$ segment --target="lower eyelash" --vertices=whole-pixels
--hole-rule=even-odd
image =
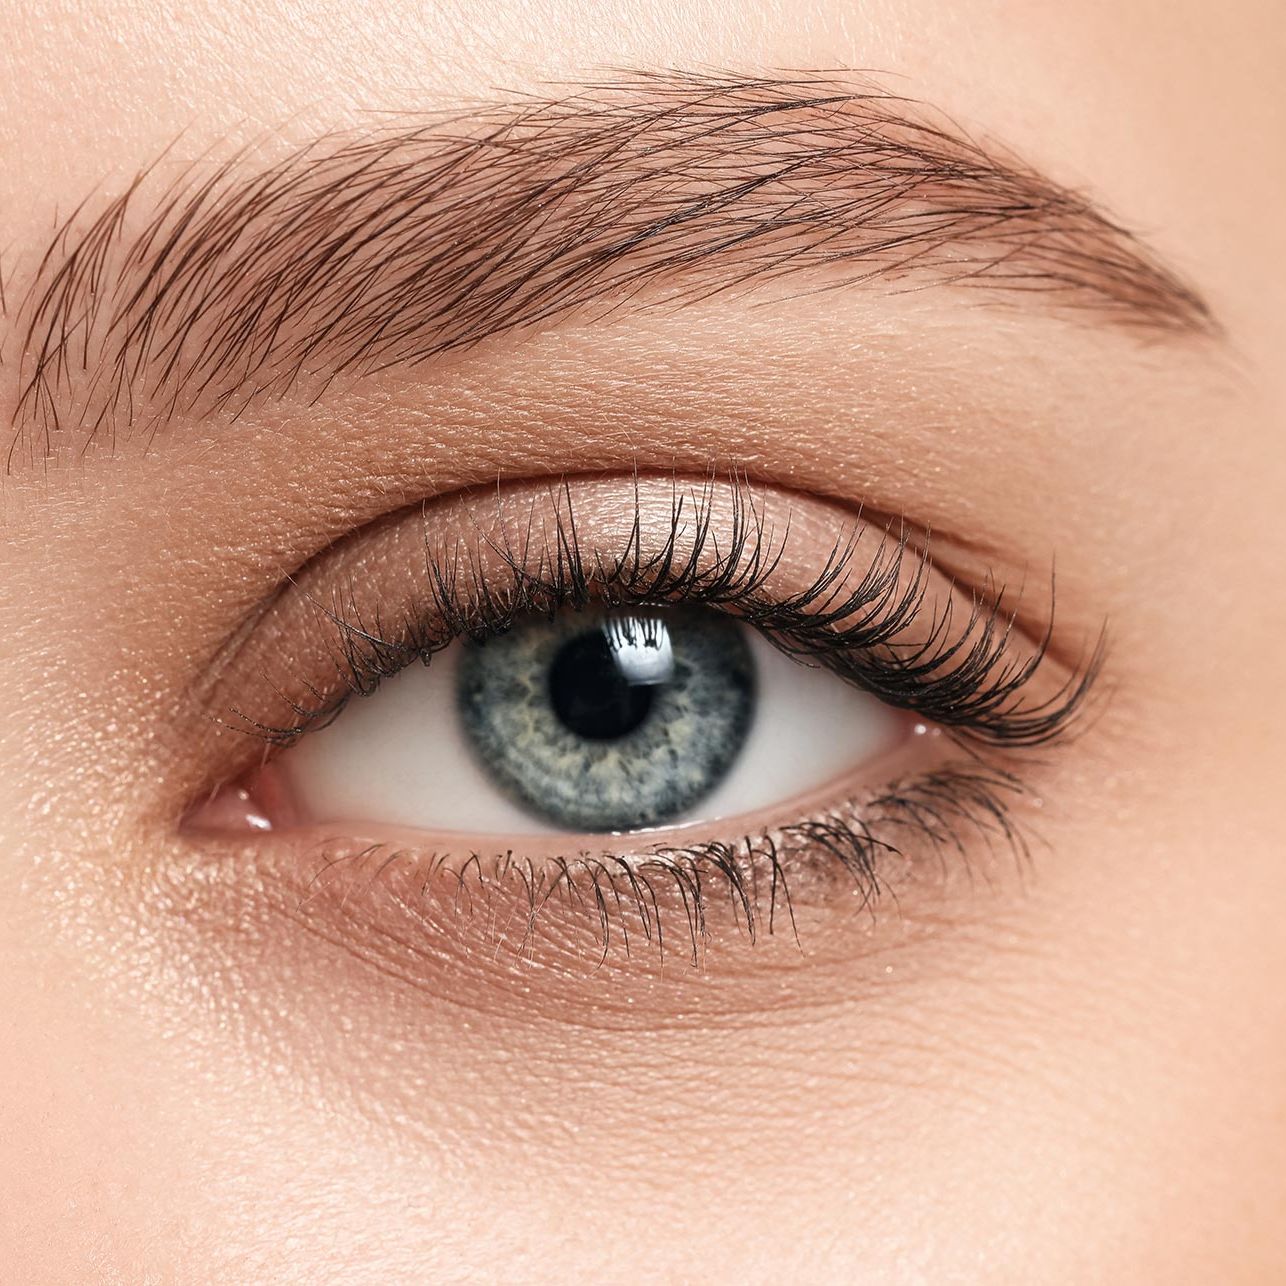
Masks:
[[[496,947],[530,959],[545,918],[561,912],[587,921],[600,966],[617,946],[629,958],[641,948],[652,950],[660,961],[679,955],[696,968],[711,937],[714,912],[720,905],[749,942],[786,931],[801,945],[795,906],[848,890],[869,914],[892,895],[897,871],[918,872],[936,855],[945,871],[947,851],[968,864],[968,840],[1026,863],[1030,845],[1012,812],[1025,787],[1009,772],[968,763],[948,766],[887,787],[876,796],[844,803],[823,813],[729,841],[708,840],[689,845],[659,845],[627,855],[588,851],[539,862],[509,853],[424,856],[383,844],[324,850],[322,867],[304,891],[301,907],[330,885],[341,887],[344,906],[356,905],[353,889],[372,891],[398,873],[401,902],[443,894],[464,914],[496,927]]]

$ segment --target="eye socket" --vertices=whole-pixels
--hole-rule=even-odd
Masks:
[[[315,732],[281,758],[281,772],[299,817],[308,822],[373,822],[425,830],[482,833],[627,832],[735,816],[812,791],[893,747],[908,727],[903,716],[828,672],[792,661],[747,626],[711,609],[658,608],[646,610],[563,610],[550,619],[530,617],[488,642],[458,641],[433,656],[427,668],[412,666],[386,680],[368,698],[351,702],[330,727]]]
[[[981,844],[1024,845],[1014,813],[1024,790],[1015,752],[1059,739],[1083,704],[1102,651],[1070,664],[1053,654],[1043,612],[1021,616],[1002,586],[984,594],[945,572],[906,528],[891,532],[818,498],[746,485],[607,477],[463,493],[356,530],[295,574],[213,664],[201,701],[210,711],[214,789],[198,798],[182,823],[195,840],[265,829],[280,833],[235,850],[252,861],[278,862],[288,883],[301,871],[338,892],[407,872],[394,900],[455,914],[461,903],[491,908],[483,919],[532,925],[552,900],[603,947],[614,915],[660,944],[662,912],[699,946],[711,890],[724,887],[751,937],[802,896],[854,891],[866,906],[898,863]]]

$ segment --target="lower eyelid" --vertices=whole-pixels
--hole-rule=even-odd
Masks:
[[[641,963],[675,960],[698,964],[707,947],[784,936],[807,949],[807,931],[820,932],[840,906],[876,919],[895,904],[905,913],[908,889],[968,872],[978,853],[1020,865],[1028,855],[1028,830],[1017,818],[1025,790],[1015,775],[955,757],[940,738],[931,749],[934,765],[852,799],[841,794],[842,782],[797,803],[800,812],[739,818],[736,835],[711,823],[618,837],[588,836],[528,836],[520,848],[502,837],[435,835],[377,827],[365,829],[312,827],[256,837],[248,846],[231,843],[232,837],[191,835],[264,872],[265,885],[297,921],[322,932],[374,933],[376,944],[398,939],[413,953],[476,948],[562,969],[593,968],[609,957]]]

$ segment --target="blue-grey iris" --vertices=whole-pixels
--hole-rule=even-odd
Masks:
[[[466,644],[459,674],[458,700],[464,729],[485,770],[516,800],[564,829],[588,831],[623,831],[655,826],[678,817],[710,793],[728,773],[746,741],[754,715],[754,665],[742,626],[715,612],[679,609],[563,613],[551,620],[533,619],[485,642]]]

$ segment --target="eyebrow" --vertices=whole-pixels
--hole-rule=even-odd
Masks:
[[[642,73],[450,116],[398,120],[363,133],[326,135],[265,166],[252,167],[244,154],[161,183],[156,163],[91,217],[84,206],[61,225],[16,306],[10,336],[17,349],[10,464],[142,425],[150,434],[174,417],[241,413],[259,397],[319,396],[335,377],[419,365],[509,331],[531,330],[570,316],[605,316],[630,301],[680,304],[796,274],[813,274],[820,289],[860,283],[904,291],[943,285],[973,289],[989,302],[1020,299],[1075,318],[1172,338],[1218,333],[1207,304],[1132,233],[1079,194],[970,136],[925,106],[866,82],[818,76],[758,77]]]

